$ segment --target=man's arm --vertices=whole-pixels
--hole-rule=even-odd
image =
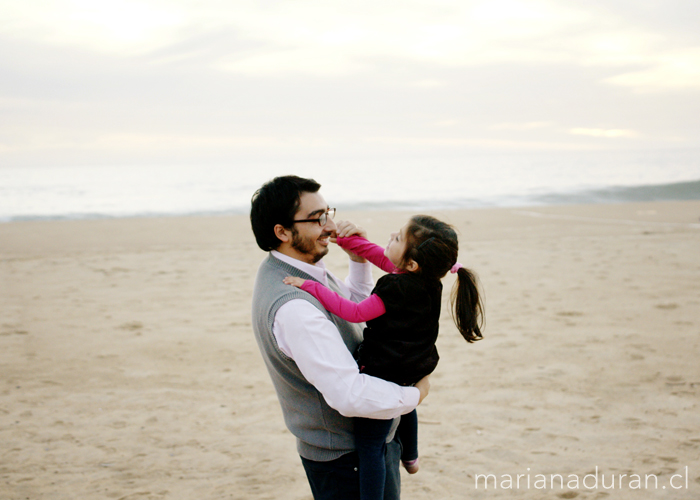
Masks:
[[[334,324],[320,311],[306,300],[296,299],[288,302],[278,309],[273,326],[273,333],[282,352],[294,360],[305,378],[316,387],[330,406],[346,417],[360,417],[380,419],[392,419],[413,410],[427,393],[427,388],[405,387],[360,373],[357,364],[342,340]]]

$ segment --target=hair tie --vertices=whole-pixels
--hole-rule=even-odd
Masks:
[[[453,274],[457,273],[459,269],[463,267],[464,266],[460,263],[458,262],[454,264],[450,270],[451,273]]]
[[[430,237],[421,243],[417,248],[417,250],[421,250],[421,248],[427,244],[435,239],[435,237]]]

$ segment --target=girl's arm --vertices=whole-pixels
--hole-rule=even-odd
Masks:
[[[337,244],[342,248],[350,251],[365,258],[378,267],[386,272],[391,273],[395,271],[396,267],[384,254],[384,249],[380,246],[370,242],[366,239],[360,236],[353,235],[348,237],[337,237]]]
[[[317,282],[312,280],[305,280],[295,277],[288,277],[284,279],[285,284],[296,286],[309,293],[319,300],[326,310],[347,321],[358,323],[367,321],[378,317],[386,312],[383,302],[378,295],[374,294],[360,303],[356,303],[348,300]]]

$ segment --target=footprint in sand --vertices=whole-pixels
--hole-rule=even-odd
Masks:
[[[576,498],[579,494],[578,492],[570,491],[562,493],[556,495],[560,498],[565,499],[571,499]]]
[[[686,381],[682,377],[678,376],[669,376],[667,377],[666,378],[666,385],[669,386],[681,386],[686,385]]]
[[[2,323],[2,329],[0,332],[0,336],[19,335],[27,335],[28,331],[23,329],[20,324]]]
[[[659,309],[666,310],[672,310],[676,309],[680,306],[679,305],[675,303],[660,303],[662,304],[657,304],[655,307]]]
[[[141,322],[137,321],[131,321],[133,322],[128,322],[123,324],[118,327],[121,329],[130,331],[141,330],[144,326]]]
[[[579,317],[584,316],[584,313],[576,311],[564,311],[556,313],[557,316],[566,317]]]

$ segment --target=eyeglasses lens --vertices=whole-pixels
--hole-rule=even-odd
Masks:
[[[320,226],[325,226],[328,220],[328,218],[333,219],[335,215],[336,211],[335,207],[330,209],[319,217],[318,221]]]

